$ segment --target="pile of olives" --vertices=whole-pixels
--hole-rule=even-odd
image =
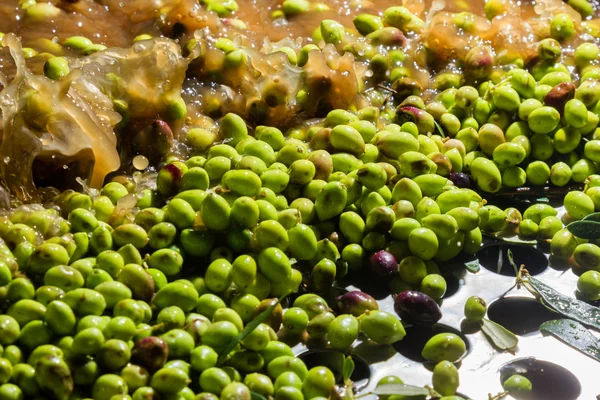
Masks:
[[[404,326],[396,316],[378,309],[377,301],[364,292],[351,292],[338,297],[332,309],[326,300],[334,284],[349,274],[366,274],[397,293],[396,312],[406,324],[429,324],[440,319],[436,302],[446,293],[446,281],[437,263],[478,252],[484,233],[550,239],[552,256],[565,260],[573,257],[581,268],[598,269],[600,247],[572,236],[551,206],[536,203],[523,212],[489,205],[470,183],[495,191],[503,185],[503,180],[486,179],[501,165],[476,149],[487,147],[487,131],[504,134],[500,126],[487,122],[470,143],[458,130],[452,139],[432,134],[423,120],[384,122],[374,106],[356,112],[334,109],[320,122],[288,136],[275,127],[259,126],[252,131],[238,114],[226,114],[216,131],[197,128],[188,131],[184,141],[193,155],[186,159],[170,155],[156,175],[156,187],[139,189],[134,178],[117,177],[96,193],[64,192],[46,206],[24,206],[15,209],[1,220],[0,300],[4,312],[1,325],[5,378],[0,390],[10,397],[47,395],[55,398],[140,399],[153,393],[182,398],[248,398],[250,391],[275,399],[328,397],[336,383],[333,373],[325,367],[307,368],[284,341],[291,338],[347,352],[359,338],[387,346],[405,337]],[[436,364],[433,381],[440,394],[454,395],[459,381],[453,364],[466,354],[465,342],[452,333],[433,336],[421,352],[425,359]],[[595,210],[600,177],[587,174],[585,191],[571,191],[564,199],[568,219],[581,219]],[[291,294],[295,299],[284,313],[280,305],[225,358],[218,356],[255,316],[276,302],[276,298]],[[597,297],[597,278],[592,270],[580,279],[579,292],[588,298]],[[427,116],[417,99],[409,96],[399,107],[400,115]]]
[[[6,378],[0,389],[21,396],[48,395],[58,399],[76,396],[115,400],[127,395],[137,400],[154,393],[182,398],[248,398],[250,391],[278,399],[327,397],[336,385],[333,373],[323,366],[308,369],[285,342],[289,337],[346,352],[360,338],[387,346],[405,337],[404,326],[396,316],[381,310],[370,295],[357,291],[340,295],[331,306],[325,300],[335,282],[342,282],[346,274],[365,273],[398,294],[395,310],[406,324],[434,324],[442,314],[429,316],[446,292],[446,282],[436,261],[449,261],[461,253],[474,254],[482,243],[482,232],[514,232],[524,223],[538,226],[541,237],[552,237],[553,255],[567,257],[564,244],[554,243],[568,234],[552,207],[538,203],[524,212],[487,205],[478,193],[462,184],[470,177],[459,173],[447,177],[436,174],[435,163],[420,151],[420,142],[431,136],[419,134],[416,123],[388,124],[379,130],[371,118],[375,110],[367,109],[357,113],[334,109],[319,127],[312,128],[326,146],[287,137],[275,127],[258,127],[252,136],[241,117],[230,113],[221,121],[219,133],[197,129],[189,132],[185,140],[191,148],[207,136],[225,140],[185,160],[169,159],[156,175],[156,188],[138,191],[134,179],[116,178],[97,193],[63,192],[48,206],[22,206],[2,219],[1,305],[4,311],[0,325]],[[422,350],[423,358],[436,364],[433,381],[438,393],[452,395],[459,386],[455,363],[467,352],[464,341],[457,335],[445,333],[432,337]],[[275,298],[299,292],[285,313],[280,305],[222,360],[220,354],[255,316],[277,302]],[[582,192],[572,192],[577,198],[565,202],[570,216],[580,218]],[[61,385],[47,385],[60,378]]]
[[[552,258],[586,270],[578,280],[578,295],[587,300],[600,300],[600,249],[598,243],[575,237],[564,225],[600,209],[600,74],[598,45],[584,42],[567,58],[560,43],[574,35],[573,21],[561,14],[551,19],[550,37],[541,40],[531,66],[497,63],[491,47],[475,46],[461,61],[462,73],[438,73],[431,95],[409,78],[402,49],[408,36],[424,30],[424,21],[403,7],[390,7],[381,17],[363,14],[354,19],[358,40],[336,21],[324,20],[314,35],[315,42],[328,43],[330,51],[355,54],[358,61],[368,63],[374,81],[388,83],[363,97],[369,101],[335,108],[335,91],[347,81],[306,74],[295,93],[265,84],[257,102],[239,102],[239,113],[227,113],[212,125],[186,126],[176,138],[165,121],[155,121],[156,129],[171,132],[158,167],[132,177],[118,176],[98,190],[63,192],[44,205],[25,205],[6,212],[0,219],[0,400],[31,398],[117,400],[169,399],[200,400],[250,399],[253,393],[274,400],[323,400],[335,395],[339,379],[328,367],[309,368],[291,349],[298,342],[348,353],[359,340],[387,347],[404,338],[406,325],[432,325],[442,317],[438,303],[447,292],[445,264],[461,255],[474,256],[486,235],[515,236],[549,242]],[[460,400],[457,363],[466,353],[466,343],[456,334],[442,333],[432,337],[420,351],[424,359],[433,364],[432,386],[442,400]],[[547,203],[533,204],[523,211],[493,205],[495,193],[526,185],[557,187],[579,185],[564,196],[565,218]],[[395,294],[395,315],[382,310],[370,294],[358,291],[332,294],[356,275],[370,280]],[[249,56],[229,39],[221,38],[210,51],[223,53],[224,82],[236,81]],[[277,120],[282,106],[309,109],[323,116],[284,130],[255,122]],[[323,6],[306,1],[286,0],[273,18],[292,17]],[[55,56],[45,64],[45,75],[59,81],[70,72],[67,60]],[[298,51],[282,48],[289,64],[306,65],[310,53],[324,50],[311,43]],[[470,297],[464,308],[466,320],[479,323],[487,312],[484,300]],[[235,1],[202,1],[207,9],[226,17],[238,9]],[[516,375],[502,383],[508,392],[532,391],[528,378]],[[102,51],[102,46],[77,36],[65,45],[85,52]],[[230,345],[266,309],[269,315],[230,350]],[[182,100],[171,107],[178,125],[188,113]],[[486,2],[486,13],[493,19],[500,4]],[[54,6],[28,7],[30,17]],[[403,383],[398,377],[386,377],[378,384]],[[329,88],[327,102],[320,102],[320,88]],[[468,30],[467,15],[454,23]],[[222,104],[213,107],[220,117]]]

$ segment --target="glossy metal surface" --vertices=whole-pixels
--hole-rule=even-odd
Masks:
[[[459,284],[457,292],[442,300],[443,317],[438,323],[463,333],[469,350],[459,365],[460,381],[459,392],[474,400],[483,400],[502,391],[500,369],[508,363],[530,357],[560,366],[569,371],[576,377],[580,386],[580,393],[577,399],[592,400],[600,395],[600,363],[550,336],[544,338],[537,328],[544,320],[561,318],[558,314],[548,312],[536,303],[533,296],[524,288],[516,289],[514,276],[503,276],[482,267],[477,274],[462,270],[457,276]],[[371,376],[367,386],[358,393],[369,393],[380,379],[389,375],[399,376],[406,384],[431,386],[432,365],[409,359],[406,354],[412,357],[422,349],[415,349],[407,354],[406,347],[401,345],[406,338],[395,346],[382,346],[363,341],[356,341],[352,352],[364,358],[371,365]],[[519,344],[514,354],[496,351],[480,331],[468,333],[468,327],[463,322],[463,308],[467,298],[473,295],[481,296],[492,308],[487,317],[494,318],[518,334]],[[574,296],[577,277],[571,269],[551,264],[535,277],[566,295]],[[577,381],[573,381],[564,370],[552,371],[551,364],[541,364],[542,375],[550,377],[534,384],[543,385],[549,395],[555,398],[562,398],[562,389],[567,393],[578,393]],[[394,313],[392,296],[378,300],[381,310]],[[494,302],[504,297],[509,298],[500,306],[494,306]],[[297,345],[294,350],[298,353],[307,349],[302,345]],[[361,289],[360,285],[347,287],[350,290]],[[523,263],[515,254],[515,263]],[[403,349],[404,356],[396,350]],[[508,395],[504,399],[513,399]],[[598,332],[593,333],[600,338]]]

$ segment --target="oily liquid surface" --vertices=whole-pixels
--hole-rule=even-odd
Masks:
[[[523,58],[526,62],[536,55],[534,43],[548,30],[549,20],[558,12],[568,13],[577,24],[581,22],[581,16],[560,0],[499,0],[505,13],[489,22],[485,16],[484,1],[450,0],[324,0],[320,3],[312,2],[314,8],[319,3],[319,10],[313,10],[288,18],[272,18],[273,12],[281,9],[282,0],[237,0],[239,10],[220,20],[215,13],[207,11],[194,0],[54,0],[50,2],[65,12],[48,21],[33,21],[25,17],[18,0],[0,0],[0,33],[12,32],[21,38],[23,47],[58,55],[80,55],[67,48],[52,47],[72,36],[85,36],[95,43],[111,47],[129,47],[136,36],[143,34],[173,38],[183,45],[198,30],[206,30],[211,37],[238,37],[247,46],[260,50],[265,44],[286,39],[302,45],[315,42],[312,37],[322,20],[331,19],[342,23],[348,31],[356,33],[352,21],[356,15],[364,13],[382,16],[387,7],[403,5],[426,22],[426,29],[418,35],[409,38],[407,49],[422,70],[426,72],[452,69],[457,61],[473,46],[479,44],[490,44],[499,55]],[[463,12],[474,13],[475,31],[464,32],[453,24],[454,15]],[[14,74],[14,64],[6,49],[0,49],[0,70],[10,77]],[[28,66],[39,73],[46,58],[40,56],[28,59]],[[248,29],[240,30],[232,27],[230,21],[235,19],[243,21]],[[430,80],[427,75],[414,78],[427,87]],[[597,8],[591,22],[596,23]],[[428,48],[428,54],[423,56],[423,48]],[[580,40],[574,38],[573,45]]]
[[[47,22],[31,21],[24,17],[24,11],[18,7],[18,0],[1,0],[0,8],[0,33],[12,32],[21,38],[24,46],[44,51],[44,45],[39,39],[47,39],[60,43],[70,36],[84,36],[97,43],[112,47],[128,47],[136,36],[143,33],[155,36],[164,35],[170,37],[182,32],[179,23],[185,24],[184,33],[180,37],[191,38],[195,29],[208,28],[215,36],[230,36],[226,27],[219,27],[218,18],[214,13],[206,12],[193,1],[185,0],[106,0],[98,1],[84,0],[76,2],[57,0],[51,2],[66,12]],[[353,29],[352,19],[359,13],[382,15],[384,10],[391,6],[403,5],[425,20],[434,3],[439,12],[432,24],[436,29],[421,36],[430,36],[436,45],[436,51],[453,54],[452,49],[462,42],[455,38],[464,36],[449,23],[450,17],[448,13],[469,12],[484,18],[484,1],[448,0],[439,3],[428,0],[405,0],[401,2],[389,0],[325,0],[321,2],[326,10],[310,11],[287,20],[271,18],[272,12],[281,8],[281,0],[237,0],[239,9],[229,17],[243,20],[249,28],[240,35],[249,39],[259,48],[266,39],[274,42],[287,38],[292,39],[303,38],[303,42],[312,42],[311,35],[323,19],[332,19],[341,23],[347,28]],[[516,37],[526,38],[532,28],[523,23],[533,17],[538,17],[534,11],[536,1],[505,1],[508,15],[486,27],[482,39],[505,47],[509,50],[518,51],[520,40]],[[0,60],[0,67],[10,72],[11,60],[3,50]],[[538,7],[563,7],[561,0],[539,2]],[[29,63],[39,67],[40,62],[34,58]],[[69,55],[69,49],[63,49],[64,54]]]
[[[237,0],[238,10],[224,19],[208,11],[194,0],[55,0],[51,3],[61,10],[55,17],[39,20],[28,18],[17,0],[0,0],[0,32],[16,34],[23,46],[39,53],[21,63],[21,71],[25,65],[35,74],[42,75],[44,62],[52,55],[68,56],[72,68],[83,68],[83,78],[73,84],[80,92],[83,88],[79,81],[88,82],[107,97],[99,97],[92,91],[83,90],[83,99],[70,91],[69,97],[77,103],[72,110],[85,109],[89,123],[79,126],[86,146],[75,145],[65,129],[54,129],[46,139],[44,129],[3,129],[0,153],[6,164],[0,172],[4,181],[21,182],[9,192],[26,201],[32,201],[36,171],[33,163],[44,159],[44,170],[54,164],[61,169],[68,164],[95,165],[96,170],[85,178],[95,186],[101,184],[103,177],[114,171],[120,155],[121,167],[126,167],[138,152],[125,150],[131,138],[147,130],[147,125],[164,114],[160,112],[168,98],[181,95],[187,107],[187,121],[173,124],[175,138],[181,138],[186,129],[197,127],[212,129],[215,120],[230,112],[241,115],[251,126],[266,125],[287,129],[316,117],[322,117],[331,109],[360,108],[374,104],[367,92],[379,91],[378,97],[390,95],[379,87],[392,77],[375,77],[369,68],[370,58],[356,48],[370,48],[374,54],[383,54],[399,46],[372,45],[355,30],[352,21],[356,15],[364,13],[382,16],[387,7],[403,5],[425,22],[421,31],[408,33],[401,47],[405,55],[402,63],[403,73],[420,88],[421,96],[427,98],[436,93],[433,83],[439,73],[461,71],[463,58],[475,46],[491,46],[501,64],[510,67],[512,59],[528,65],[535,62],[537,42],[548,35],[550,19],[558,13],[567,13],[577,25],[579,34],[562,46],[566,55],[585,37],[581,28],[581,16],[561,0],[518,1],[498,0],[502,13],[491,20],[485,17],[484,1],[448,0],[405,0],[401,2],[388,0],[325,0],[314,10],[288,18],[273,18],[273,13],[281,10],[281,0]],[[202,61],[188,63],[176,51],[156,53],[149,40],[132,45],[133,39],[141,34],[174,39],[170,43],[182,46],[194,37],[205,45]],[[314,33],[326,18],[342,23],[346,29],[345,38],[354,53],[341,46],[326,45],[314,39]],[[242,48],[248,60],[243,68],[224,68],[224,53],[216,46],[217,38],[231,38],[236,46]],[[96,44],[108,47],[106,60],[100,51],[91,58],[61,45],[67,37],[84,36]],[[284,45],[297,52],[308,43],[319,44],[323,52],[312,52],[304,68],[288,64],[284,53],[277,50]],[[111,103],[115,99],[130,102],[130,124],[114,135],[110,132],[117,124]],[[15,57],[4,47],[0,52],[0,69],[3,85],[10,83],[16,75]],[[99,141],[101,130],[103,147],[117,142],[117,150],[110,152],[111,166],[98,170]],[[56,115],[74,104],[69,98],[58,96],[52,106]],[[456,21],[462,12],[471,13],[468,31],[458,27]],[[39,78],[32,88],[50,93],[56,90]],[[26,92],[20,96],[7,97],[6,101],[23,108]],[[27,160],[23,168],[11,168],[10,160]],[[296,100],[303,89],[309,98],[302,106]],[[157,56],[173,67],[155,68]],[[127,86],[126,93],[119,92],[119,79]],[[586,23],[600,25],[593,15]],[[30,78],[24,83],[31,86],[34,78]],[[24,123],[32,119],[25,114]],[[30,139],[36,146],[25,144]],[[241,20],[246,28],[238,27]]]

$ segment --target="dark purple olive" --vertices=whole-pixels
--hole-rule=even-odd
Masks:
[[[569,100],[573,99],[575,95],[576,87],[572,82],[561,82],[555,86],[545,95],[544,100],[544,104],[552,107],[559,111],[562,115],[565,105]]]
[[[493,50],[490,46],[481,45],[471,48],[464,58],[464,69],[467,76],[477,79],[483,79],[490,75],[493,69],[495,62],[495,58]]]
[[[448,178],[453,182],[456,187],[463,188],[470,188],[471,186],[471,182],[470,178],[467,174],[463,173],[457,173],[453,172],[449,174]]]
[[[403,322],[414,325],[433,325],[441,319],[442,315],[441,311],[437,303],[432,298],[425,294],[418,291],[405,291],[398,294],[395,299],[394,309]]]
[[[168,153],[172,146],[174,141],[174,135],[169,125],[164,120],[154,120],[153,122],[142,125],[138,123],[131,126],[131,132],[136,132],[131,134],[132,146],[131,150],[135,153],[141,154],[150,159],[152,163],[157,163],[162,157]]]
[[[373,254],[370,259],[370,263],[371,269],[375,275],[384,278],[389,278],[395,276],[398,272],[398,263],[394,256],[390,253],[384,250],[382,250]]]
[[[413,122],[416,124],[420,134],[426,134],[435,131],[435,121],[432,115],[426,111],[412,106],[399,106],[397,109],[396,122],[400,124],[407,122]]]
[[[351,291],[337,297],[336,301],[339,311],[343,314],[351,314],[357,317],[369,310],[378,310],[379,308],[377,301],[371,296],[361,291]]]
[[[155,120],[152,124],[152,133],[153,147],[156,152],[161,156],[167,154],[173,144],[174,138],[173,133],[169,125],[165,121],[159,120]]]
[[[162,339],[155,336],[151,336],[140,339],[136,342],[132,351],[132,361],[137,364],[146,368],[151,371],[155,371],[163,366],[167,360],[168,356],[168,344]]]

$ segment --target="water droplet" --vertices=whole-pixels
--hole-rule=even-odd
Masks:
[[[132,162],[134,167],[139,170],[143,170],[147,168],[149,165],[149,161],[146,157],[142,155],[137,155],[139,156],[134,157]]]

